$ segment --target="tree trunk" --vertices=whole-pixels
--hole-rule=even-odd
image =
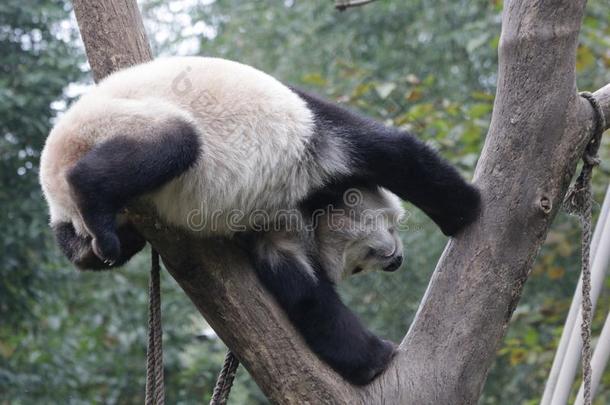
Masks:
[[[197,240],[177,229],[170,229],[159,222],[151,208],[136,203],[130,213],[144,235],[160,253],[167,268],[212,327],[239,358],[271,401],[284,404],[322,403],[409,404],[475,404],[538,251],[558,210],[594,124],[593,111],[589,103],[578,96],[575,83],[575,54],[585,0],[557,0],[551,1],[513,0],[505,2],[500,50],[498,85],[491,125],[475,174],[475,182],[482,190],[484,206],[480,219],[457,239],[450,240],[438,264],[415,319],[388,371],[368,386],[359,389],[345,382],[312,354],[281,311],[260,286],[243,252],[229,240]],[[152,58],[135,0],[102,0],[95,2],[75,0],[74,7],[96,81],[113,71]],[[610,89],[610,84],[594,94],[610,117]]]

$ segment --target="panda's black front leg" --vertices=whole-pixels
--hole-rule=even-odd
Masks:
[[[92,247],[95,254],[107,264],[112,264],[121,258],[121,244],[117,229],[116,217],[119,211],[132,199],[156,189],[184,172],[194,164],[200,153],[199,137],[195,129],[188,123],[176,118],[156,127],[146,129],[146,133],[129,134],[116,136],[95,146],[87,153],[69,170],[67,177],[81,216],[92,239]]]
[[[315,354],[351,383],[361,385],[368,383],[385,370],[394,353],[395,349],[392,343],[379,338],[366,329],[359,319],[342,303],[333,283],[322,272],[317,270],[297,254],[277,251],[269,255],[257,255],[255,266],[257,275],[265,287],[275,298],[295,327]]]
[[[456,169],[440,157],[430,148],[410,134],[391,128],[376,126],[371,132],[352,132],[350,140],[354,146],[353,155],[356,166],[356,176],[388,189],[403,199],[411,202],[426,213],[441,229],[447,236],[453,236],[476,219],[480,210],[480,195],[477,188],[463,179]]]

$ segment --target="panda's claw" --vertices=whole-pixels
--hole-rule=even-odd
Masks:
[[[121,252],[120,242],[118,236],[114,233],[109,233],[101,237],[97,237],[93,238],[92,243],[92,249],[95,255],[106,265],[110,267],[114,265],[120,257],[120,250]]]

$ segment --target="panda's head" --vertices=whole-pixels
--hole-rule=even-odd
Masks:
[[[329,273],[329,277],[335,281],[343,279],[350,275],[378,271],[395,271],[402,265],[403,257],[403,246],[397,230],[400,221],[404,215],[404,210],[398,197],[386,190],[381,188],[371,190],[363,189],[350,189],[343,196],[343,200],[319,218],[317,230],[317,237],[318,247],[323,264]]]

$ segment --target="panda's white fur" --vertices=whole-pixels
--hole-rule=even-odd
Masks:
[[[332,175],[349,172],[342,144],[326,149],[327,159],[312,161],[306,150],[314,131],[312,113],[301,98],[274,78],[251,67],[222,59],[197,57],[179,57],[158,60],[116,73],[101,82],[72,106],[60,119],[48,137],[41,159],[41,183],[50,208],[51,224],[70,220],[80,234],[86,233],[66,181],[66,171],[94,145],[116,136],[136,136],[149,133],[145,128],[159,125],[173,117],[179,116],[192,123],[202,138],[202,157],[190,170],[150,195],[161,217],[169,223],[193,230],[189,217],[211,226],[197,227],[198,231],[209,234],[230,234],[243,223],[233,223],[239,215],[246,221],[249,213],[260,210],[272,216],[276,210],[293,208],[313,189],[320,186]]]

